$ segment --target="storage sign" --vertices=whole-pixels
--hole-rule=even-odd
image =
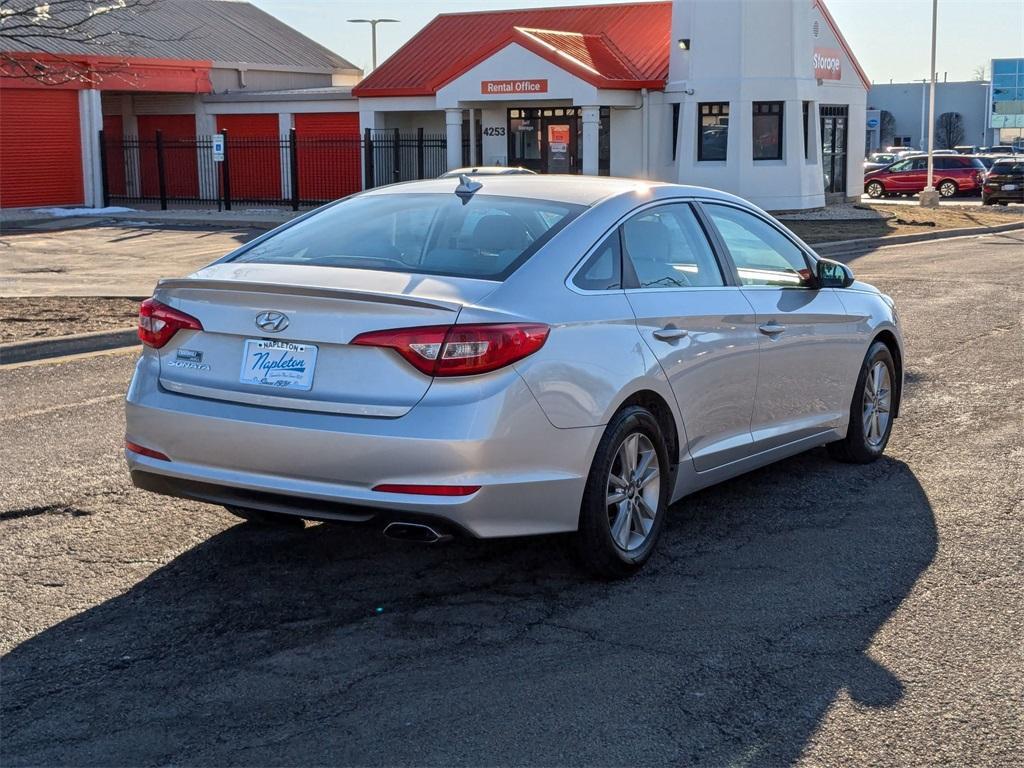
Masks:
[[[481,94],[488,95],[515,95],[548,93],[548,79],[526,79],[524,80],[487,80],[481,82]]]
[[[224,134],[213,134],[211,146],[213,159],[216,162],[222,162],[224,159]]]
[[[813,62],[815,77],[822,80],[841,80],[842,76],[841,63],[841,51],[831,48],[819,48],[815,47],[813,55]]]

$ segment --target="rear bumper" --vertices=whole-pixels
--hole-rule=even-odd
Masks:
[[[405,416],[388,419],[293,411],[212,400],[172,393],[159,387],[157,360],[143,354],[126,400],[127,440],[170,456],[169,462],[125,451],[134,482],[147,490],[214,503],[252,507],[314,518],[366,522],[427,518],[481,538],[575,531],[586,477],[603,428],[557,429],[550,424],[518,373],[510,369],[469,380],[436,381],[422,401]],[[373,488],[382,483],[426,485],[473,485],[481,488],[468,496],[448,497],[376,492]]]

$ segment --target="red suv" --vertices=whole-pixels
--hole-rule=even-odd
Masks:
[[[897,162],[884,168],[866,173],[864,181],[866,193],[873,199],[897,194],[909,195],[923,191],[927,185],[927,156],[914,156]],[[934,186],[942,197],[951,197],[962,192],[975,192],[981,189],[986,171],[985,167],[978,158],[955,155],[934,155]]]

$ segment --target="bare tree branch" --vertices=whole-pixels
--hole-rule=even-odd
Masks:
[[[146,25],[139,23],[141,17],[155,8],[161,0],[4,0],[0,0],[0,78],[28,79],[44,85],[61,85],[77,82],[94,86],[112,77],[129,84],[138,81],[139,75],[132,72],[127,58],[149,55],[154,43],[178,42],[194,38],[196,29],[171,36],[160,36],[149,32]],[[104,63],[86,62],[76,56],[104,56]]]

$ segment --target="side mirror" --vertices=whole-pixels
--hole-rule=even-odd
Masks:
[[[855,279],[852,270],[847,266],[834,260],[819,258],[816,265],[816,275],[819,288],[846,288],[852,285]]]

